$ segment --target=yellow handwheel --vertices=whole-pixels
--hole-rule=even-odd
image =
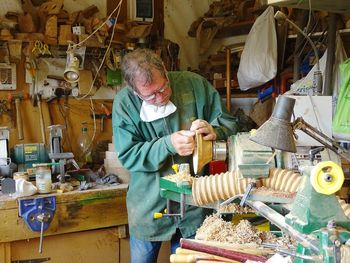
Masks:
[[[322,194],[329,195],[333,194],[338,191],[342,187],[344,180],[344,175],[343,171],[341,167],[335,163],[331,161],[319,162],[311,171],[310,181],[313,187],[317,192]]]

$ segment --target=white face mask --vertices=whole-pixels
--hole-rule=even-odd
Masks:
[[[140,116],[141,120],[145,122],[149,122],[169,116],[171,114],[177,110],[176,106],[170,101],[165,105],[161,106],[158,106],[150,104],[145,101],[143,101],[140,112]]]

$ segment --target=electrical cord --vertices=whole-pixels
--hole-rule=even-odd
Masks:
[[[96,120],[96,115],[94,105],[92,98],[90,94],[94,86],[94,84],[101,69],[106,59],[106,57],[111,46],[112,42],[115,32],[115,26],[113,25],[112,33],[106,50],[101,62],[100,66],[98,68],[89,90],[86,94],[80,97],[73,97],[77,100],[81,100],[87,98],[89,95],[90,103],[90,111],[92,112],[93,120],[93,134],[87,148],[89,149],[93,142],[95,138],[97,129]],[[72,45],[72,48],[75,48],[79,46],[86,41],[108,22],[114,13],[117,11],[117,14],[115,18],[115,24],[117,23],[119,16],[123,0],[120,0],[119,4],[117,6],[111,13],[103,23],[85,39],[77,44]]]

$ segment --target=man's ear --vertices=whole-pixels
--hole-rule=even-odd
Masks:
[[[163,76],[167,78],[168,71],[167,70],[163,61],[162,63],[164,71],[164,75],[166,76]]]

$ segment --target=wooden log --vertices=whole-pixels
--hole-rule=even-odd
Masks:
[[[72,32],[71,25],[60,25],[59,30],[58,44],[61,45],[66,45],[70,42],[67,41],[72,41]]]

